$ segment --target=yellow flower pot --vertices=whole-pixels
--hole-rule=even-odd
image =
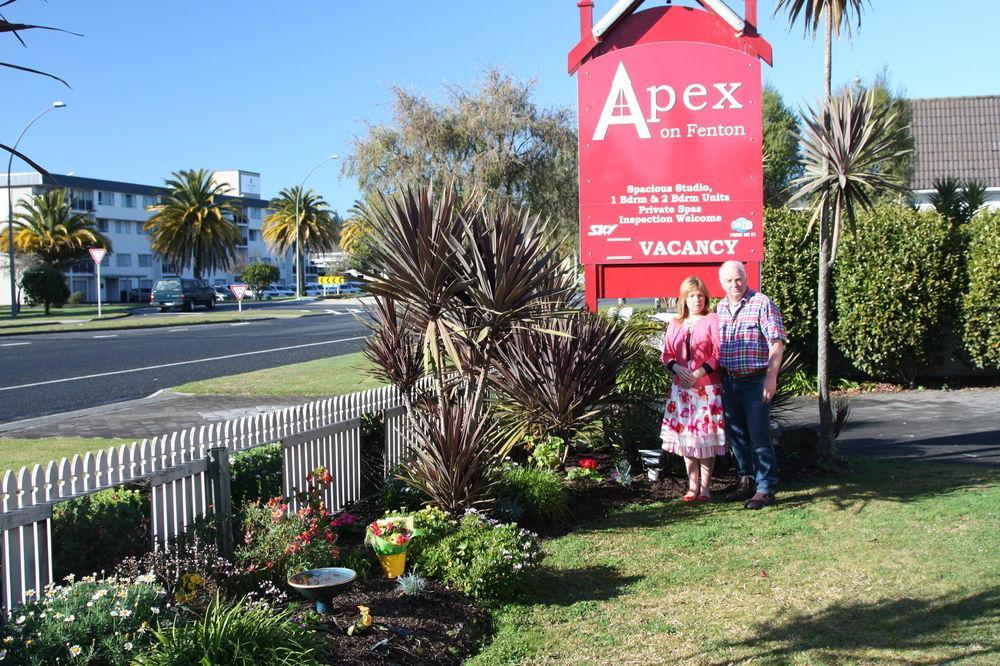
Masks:
[[[406,551],[392,555],[377,555],[384,572],[389,579],[395,579],[404,573],[406,560]]]

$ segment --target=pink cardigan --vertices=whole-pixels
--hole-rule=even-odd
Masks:
[[[675,361],[693,371],[706,364],[712,369],[709,373],[695,382],[695,387],[721,383],[722,379],[719,369],[719,358],[720,342],[718,317],[714,312],[702,317],[692,328],[689,345],[686,344],[687,328],[684,323],[676,319],[671,321],[664,336],[664,347],[661,359],[666,366],[671,361]],[[690,359],[687,353],[690,347]],[[676,376],[674,382],[680,382]]]

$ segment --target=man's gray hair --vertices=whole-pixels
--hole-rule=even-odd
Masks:
[[[720,276],[728,268],[736,268],[741,274],[745,279],[747,275],[746,268],[742,262],[735,260],[727,260],[720,266],[719,271]]]

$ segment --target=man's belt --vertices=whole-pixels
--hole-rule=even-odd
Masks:
[[[767,370],[768,369],[764,368],[762,369],[746,373],[740,373],[731,371],[726,368],[726,373],[731,377],[735,379],[740,380],[752,378],[766,375]]]

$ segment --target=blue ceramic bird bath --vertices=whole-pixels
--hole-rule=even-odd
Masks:
[[[302,596],[315,601],[316,612],[327,614],[332,597],[354,581],[357,576],[355,571],[349,568],[329,567],[305,571],[293,575],[288,578],[289,585],[298,591]]]

